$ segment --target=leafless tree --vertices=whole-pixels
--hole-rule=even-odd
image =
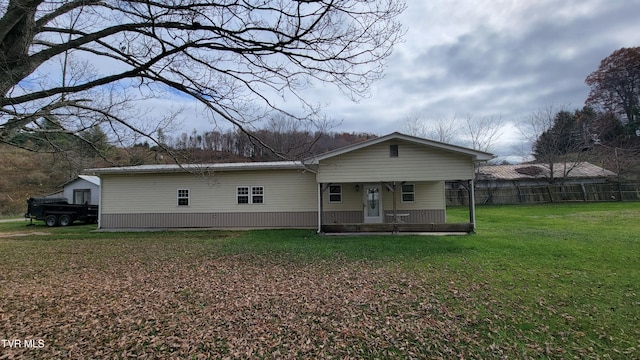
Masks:
[[[467,134],[469,146],[476,150],[487,152],[491,152],[492,149],[500,139],[501,135],[501,130],[504,123],[503,119],[498,116],[487,116],[476,118],[469,114],[464,118],[464,128]]]
[[[545,164],[549,170],[548,179],[551,184],[557,180],[562,181],[582,162],[587,160],[588,153],[583,151],[584,140],[575,123],[575,114],[562,108],[558,109],[549,106],[532,114],[521,123],[519,129],[523,138],[529,142],[533,154],[537,162]]]
[[[76,136],[85,129],[100,125],[112,137],[125,141],[132,134],[157,142],[157,130],[163,128],[162,118],[146,112],[139,104],[145,101],[163,99],[177,95],[202,103],[211,120],[228,122],[258,141],[247,126],[250,122],[272,116],[274,111],[301,120],[317,119],[317,106],[304,97],[304,90],[316,81],[336,84],[345,95],[355,99],[367,92],[370,84],[381,76],[385,61],[403,34],[402,26],[394,19],[406,8],[403,1],[317,0],[306,1],[258,0],[235,1],[163,0],[158,1],[84,0],[58,1],[42,0],[0,0],[0,135],[0,142],[15,145],[14,139],[20,134],[42,132],[41,122],[46,119],[57,123],[55,131]],[[93,64],[96,74],[59,81],[63,76],[52,64],[72,57]],[[279,99],[298,100],[305,110],[303,115],[287,112]]]
[[[334,126],[335,122],[326,118],[322,120],[318,120],[312,128],[308,123],[302,123],[294,118],[278,115],[270,118],[259,132],[261,140],[269,147],[265,148],[259,144],[255,144],[256,151],[259,151],[261,158],[273,159],[273,157],[297,158],[307,158],[313,155],[316,142]]]
[[[436,117],[429,117],[419,113],[413,113],[404,117],[400,127],[401,132],[411,135],[435,140],[440,142],[456,144],[466,146],[478,150],[487,152],[491,151],[492,147],[499,141],[501,134],[501,130],[504,123],[501,117],[497,116],[488,116],[476,117],[470,114],[465,115],[463,120],[459,120],[455,115],[449,118],[444,116]]]
[[[556,111],[557,111],[554,106],[548,106],[548,107],[540,109],[529,115],[521,121],[519,122],[517,127],[522,138],[530,145],[530,149],[533,149],[534,145],[541,134],[553,126],[553,123]]]
[[[418,137],[427,138],[427,127],[425,119],[423,115],[419,113],[412,113],[404,116],[401,122],[399,127],[399,131],[405,134]]]
[[[429,139],[445,143],[452,143],[461,141],[456,136],[459,131],[458,122],[455,116],[451,118],[447,118],[443,116],[437,117],[429,117],[421,113],[413,113],[404,117],[400,126],[400,131],[406,134]]]

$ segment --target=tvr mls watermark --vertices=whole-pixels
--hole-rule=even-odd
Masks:
[[[0,339],[0,343],[3,348],[17,348],[36,349],[45,348],[45,341],[42,339]]]

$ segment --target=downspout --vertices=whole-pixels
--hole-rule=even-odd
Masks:
[[[104,182],[102,177],[98,175],[94,173],[94,175],[95,175],[99,176],[100,180],[100,183],[98,195],[99,196],[98,201],[98,217],[97,222],[98,220],[97,228],[99,229],[103,228],[101,226],[102,220],[101,222],[103,207],[102,201],[103,195]]]

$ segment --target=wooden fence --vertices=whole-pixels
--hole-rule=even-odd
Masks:
[[[475,196],[476,204],[524,204],[547,203],[576,202],[630,201],[640,201],[640,183],[606,183],[604,184],[571,184],[565,185],[553,184],[541,186],[525,186],[482,188],[475,188]],[[466,189],[446,189],[446,196],[447,205],[468,205],[468,193]]]

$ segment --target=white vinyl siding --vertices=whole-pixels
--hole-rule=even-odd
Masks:
[[[100,186],[97,185],[83,179],[79,178],[65,185],[64,186],[64,196],[69,202],[78,203],[78,204],[87,202],[90,204],[98,205],[100,202]],[[76,195],[75,190],[88,191],[89,198],[86,193],[82,195],[83,199],[81,200],[79,199],[80,195]]]
[[[367,147],[320,161],[319,171],[317,177],[319,183],[352,183],[406,181],[416,182],[422,181],[466,180],[474,178],[474,166],[471,156],[464,155],[411,143],[402,142],[398,143],[398,157],[390,157],[389,141]]]
[[[340,196],[341,202],[331,202],[330,189],[326,189],[323,194],[323,207],[324,211],[362,211],[363,207],[363,202],[362,185],[359,185],[357,192],[356,189],[356,184],[348,183],[350,184],[340,184],[341,191]]]
[[[397,209],[410,210],[439,209],[444,209],[446,205],[444,193],[445,183],[440,181],[436,182],[423,182],[415,183],[414,186],[416,196],[414,202],[402,202],[401,199],[400,186],[397,187],[396,203]],[[385,210],[389,210],[393,208],[393,197],[391,192],[384,190],[382,195],[383,197],[383,207]]]
[[[248,209],[246,205],[237,203],[237,186],[258,182],[264,194],[249,194],[263,197],[263,205],[251,207],[251,211],[266,212],[288,212],[317,211],[317,199],[318,187],[313,173],[294,170],[262,170],[260,171],[218,171],[209,176],[196,175],[187,173],[116,175],[102,174],[103,199],[101,212],[105,214],[122,213],[168,213],[177,211],[197,213],[230,212],[244,212]],[[189,189],[190,201],[189,206],[176,207],[176,184]]]

